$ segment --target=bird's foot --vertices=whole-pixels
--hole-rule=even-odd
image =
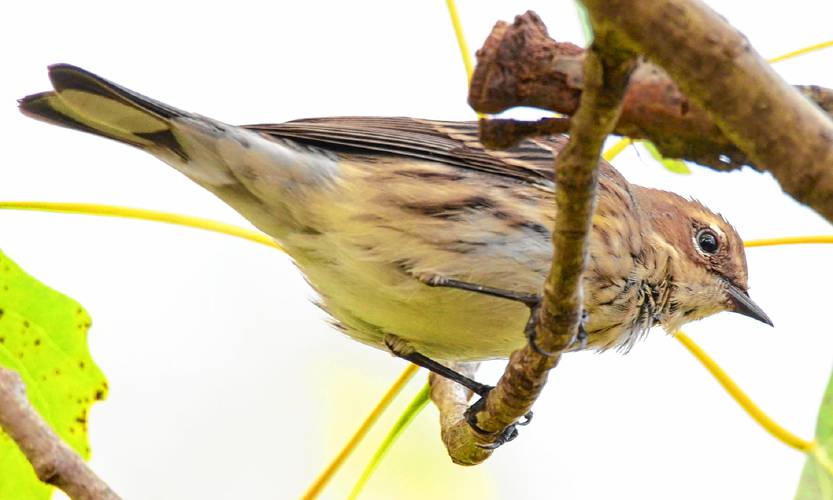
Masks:
[[[588,318],[588,314],[586,310],[582,308],[581,316],[578,327],[578,332],[576,337],[570,347],[570,350],[582,350],[586,348],[588,341],[588,334],[586,330],[586,325]],[[578,346],[575,344],[578,343]]]
[[[447,379],[457,382],[481,397],[465,411],[464,416],[467,422],[476,433],[487,435],[493,434],[480,428],[477,424],[476,414],[484,408],[487,396],[495,387],[480,383],[425,356],[415,351],[408,342],[392,334],[386,334],[383,340],[391,353],[429,370]],[[509,441],[514,440],[518,436],[517,426],[527,425],[532,420],[532,411],[524,415],[522,420],[505,428],[494,442],[487,445],[480,446],[487,449],[495,449]]]
[[[486,444],[478,444],[478,446],[485,449],[494,450],[506,443],[515,439],[519,434],[517,428],[519,426],[527,426],[531,421],[534,413],[530,411],[523,416],[523,419],[506,427],[492,443]],[[490,387],[486,393],[479,396],[482,396],[464,412],[464,416],[467,422],[472,429],[479,434],[486,435],[492,435],[493,433],[488,432],[480,428],[477,423],[477,413],[484,409],[487,395],[494,387]]]
[[[480,383],[418,352],[405,340],[397,336],[390,334],[386,334],[384,338],[384,342],[389,351],[394,355],[426,369],[445,378],[458,383],[482,397],[492,389],[492,386]]]
[[[539,302],[530,306],[530,316],[524,331],[526,337],[532,349],[543,356],[551,356],[554,354],[545,351],[539,347],[536,341],[537,335],[536,330],[539,319],[540,299]],[[568,351],[576,351],[585,349],[588,342],[588,334],[585,327],[588,317],[587,311],[582,309],[581,317],[578,327],[578,331],[575,337],[565,350]]]

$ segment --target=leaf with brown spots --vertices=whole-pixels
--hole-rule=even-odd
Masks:
[[[87,415],[92,402],[105,398],[107,391],[107,381],[90,356],[87,344],[87,332],[91,321],[89,315],[76,301],[46,286],[27,274],[4,254],[0,251],[0,365],[15,370],[23,379],[30,402],[61,438],[83,457],[89,459],[89,447],[87,430]],[[0,498],[31,499],[49,499],[52,494],[52,487],[39,482],[32,467],[8,435],[0,431],[0,494]]]

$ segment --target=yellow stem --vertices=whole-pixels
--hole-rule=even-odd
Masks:
[[[748,397],[720,366],[705,353],[692,339],[682,332],[678,332],[676,337],[705,367],[718,381],[736,402],[758,423],[773,436],[787,445],[803,452],[817,454],[815,442],[804,440],[782,427],[770,417]],[[811,235],[808,236],[784,237],[744,241],[744,245],[749,248],[755,247],[802,244],[833,244],[833,235]],[[827,459],[826,454],[822,457],[816,457],[826,468],[831,466],[830,459],[823,463],[821,459]]]
[[[245,239],[284,251],[284,249],[268,236],[262,233],[217,221],[198,217],[144,209],[100,204],[61,202],[20,201],[0,201],[0,209],[7,209],[104,216],[136,219],[154,221],[200,229],[233,236]]]
[[[688,350],[717,380],[721,385],[738,404],[760,425],[768,432],[780,441],[793,448],[806,453],[811,451],[813,447],[813,442],[804,440],[782,427],[757,406],[749,397],[728,375],[704,350],[682,331],[678,331],[675,336]]]
[[[458,46],[463,62],[467,77],[467,81],[471,82],[474,67],[470,52],[464,35],[462,26],[455,2],[454,0],[446,0],[447,8],[454,31]],[[480,119],[486,116],[478,111],[477,115]]]
[[[780,55],[769,59],[768,62],[771,63],[776,63],[802,55],[815,51],[830,47],[833,47],[833,39],[828,41],[822,42],[817,44],[806,47]]]
[[[630,145],[632,144],[633,140],[627,137],[623,137],[607,150],[603,153],[603,157],[606,161],[610,162]]]
[[[810,235],[806,236],[785,237],[764,239],[750,240],[744,242],[745,247],[757,247],[783,245],[808,244],[826,244],[833,243],[833,235]]]
[[[464,35],[462,26],[455,2],[454,0],[446,0],[447,7],[454,31],[468,80],[470,81],[473,73],[473,64],[466,40]]]
[[[366,435],[384,411],[401,391],[407,383],[417,372],[419,367],[410,363],[388,390],[373,410],[348,442],[328,466],[317,478],[302,497],[302,500],[311,500],[317,497],[326,485]]]

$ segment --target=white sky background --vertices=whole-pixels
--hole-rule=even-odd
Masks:
[[[50,214],[1,212],[0,248],[31,274],[83,303],[95,320],[89,338],[94,358],[110,380],[110,399],[93,407],[90,423],[94,468],[125,498],[290,498],[299,495],[342,445],[405,364],[384,353],[353,342],[328,326],[322,313],[307,300],[312,294],[288,258],[268,248],[228,237],[153,223]],[[139,3],[93,2],[4,2],[0,9],[0,37],[4,66],[0,87],[0,126],[4,139],[0,199],[102,202],[200,215],[248,226],[234,211],[159,161],[123,145],[29,120],[16,112],[16,98],[48,89],[46,65],[57,62],[74,63],[164,102],[231,123],[260,123],[329,115],[400,115],[460,120],[474,117],[465,102],[465,77],[444,2],[148,2]],[[561,362],[535,409],[535,422],[480,468],[452,466],[440,442],[435,409],[428,408],[398,444],[367,487],[365,498],[792,498],[805,457],[771,438],[752,422],[677,342],[656,330],[628,355],[571,354]],[[825,315],[830,306],[831,247],[806,246],[749,250],[752,297],[774,318],[775,330],[738,315],[722,314],[686,328],[776,420],[803,437],[811,437],[822,392],[833,364],[833,336]],[[614,163],[629,180],[694,196],[730,219],[744,238],[833,233],[828,223],[783,195],[771,177],[750,171],[723,175],[696,166],[692,176],[677,176],[630,149]],[[827,0],[780,2],[711,2],[767,57],[832,38],[833,5]],[[472,51],[479,47],[494,22],[534,8],[556,39],[581,42],[581,33],[571,1],[460,1],[458,6]],[[343,497],[390,423],[426,378],[421,373],[323,497]],[[833,86],[833,49],[776,65],[788,81]],[[486,364],[477,378],[494,382],[503,364]]]

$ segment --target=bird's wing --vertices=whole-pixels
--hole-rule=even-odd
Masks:
[[[248,125],[244,127],[275,138],[291,140],[300,144],[318,147],[347,155],[388,155],[434,161],[512,178],[519,181],[551,187],[553,180],[553,151],[562,148],[566,140],[560,136],[543,139],[525,140],[515,147],[505,151],[487,151],[478,139],[478,126],[476,122],[449,122],[397,117],[335,117],[298,120],[280,124],[258,125]]]

